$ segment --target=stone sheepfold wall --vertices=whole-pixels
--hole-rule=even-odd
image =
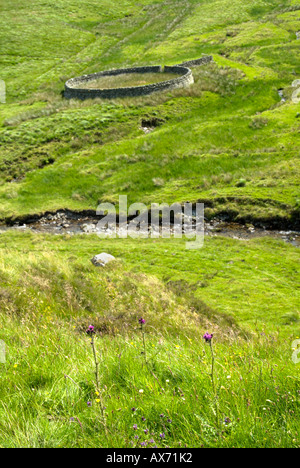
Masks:
[[[118,98],[144,96],[157,92],[161,92],[167,90],[173,90],[177,88],[187,87],[194,83],[192,72],[189,68],[180,65],[171,67],[166,66],[164,69],[160,66],[153,66],[121,69],[106,71],[71,79],[65,83],[65,92],[64,94],[67,99],[78,99],[82,100],[98,98],[107,99],[113,99]],[[142,73],[161,73],[163,72],[170,73],[179,74],[182,75],[170,80],[148,85],[142,86],[111,89],[89,89],[81,88],[81,85],[97,79],[104,76],[114,76],[123,74]]]
[[[185,62],[179,65],[179,66],[188,67],[192,67],[204,65],[209,63],[213,61],[213,57],[211,56],[204,56],[202,58],[190,61]]]

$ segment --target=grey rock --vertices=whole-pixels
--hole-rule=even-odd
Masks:
[[[96,232],[96,226],[93,224],[83,224],[81,227],[82,231],[87,234]]]
[[[91,260],[91,261],[93,264],[93,265],[98,267],[100,266],[104,267],[109,263],[112,261],[116,260],[115,257],[109,254],[105,253],[101,253],[101,254],[94,256]]]

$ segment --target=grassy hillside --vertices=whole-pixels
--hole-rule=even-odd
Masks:
[[[163,203],[205,201],[207,219],[219,215],[240,222],[299,228],[299,151],[300,107],[293,97],[293,82],[300,78],[299,52],[300,6],[297,0],[153,0],[127,1],[85,0],[30,1],[8,0],[1,7],[0,50],[0,79],[6,81],[6,104],[0,104],[0,222],[66,208],[77,211],[95,210],[101,201],[117,202],[120,194],[128,195],[128,202]],[[0,447],[300,447],[299,426],[300,407],[299,366],[292,361],[292,343],[300,337],[299,302],[299,250],[295,246],[267,237],[249,241],[209,236],[201,250],[187,250],[182,239],[100,239],[96,236],[44,235],[12,230],[0,234],[0,338],[6,345],[6,363],[0,363]],[[192,87],[142,98],[107,101],[66,101],[63,96],[64,82],[69,78],[107,69],[151,64],[172,65],[198,58],[204,54],[213,55],[213,63],[193,69],[195,83]],[[104,268],[94,268],[89,259],[101,252],[108,252],[118,259]],[[94,342],[100,370],[96,379],[91,337],[85,332],[90,324],[95,327]],[[202,339],[205,332],[213,333],[212,347]],[[141,330],[138,319],[142,317],[147,321]]]
[[[292,102],[292,83],[300,74],[297,56],[300,47],[296,37],[299,26],[299,5],[292,1],[224,1],[120,2],[116,5],[101,0],[77,3],[67,0],[56,2],[55,7],[46,2],[35,1],[21,8],[18,0],[13,0],[3,7],[3,23],[0,52],[1,76],[7,87],[7,104],[0,107],[1,218],[62,208],[81,209],[96,209],[98,202],[103,200],[116,201],[119,193],[125,193],[135,202],[210,200],[212,212],[208,211],[208,216],[225,211],[236,220],[281,220],[286,223],[299,215],[299,105]],[[148,64],[173,64],[199,57],[203,54],[213,54],[216,63],[195,69],[195,85],[188,89],[142,99],[107,102],[68,102],[61,96],[66,78],[114,67]],[[141,121],[157,121],[154,131],[145,135],[141,128]],[[282,102],[276,90],[283,88],[287,102]]]

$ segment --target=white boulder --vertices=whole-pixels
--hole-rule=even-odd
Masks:
[[[105,253],[101,253],[101,254],[94,256],[91,260],[94,266],[99,267],[104,267],[109,263],[112,261],[116,260],[115,257],[109,254]]]

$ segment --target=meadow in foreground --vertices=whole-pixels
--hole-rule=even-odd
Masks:
[[[296,316],[298,299],[292,273],[297,264],[296,249],[277,241],[261,240],[250,243],[223,239],[211,239],[201,252],[187,253],[181,241],[101,241],[96,237],[57,237],[10,233],[1,236],[0,294],[1,314],[0,337],[7,343],[7,362],[1,365],[0,446],[11,447],[299,447],[299,417],[300,403],[299,366],[292,361],[292,342],[299,337],[299,320]],[[109,250],[118,260],[103,268],[95,268],[89,260],[99,250]],[[233,279],[239,268],[248,271],[248,301]],[[87,332],[91,324],[94,328],[93,340],[99,365],[97,383],[91,337]],[[165,266],[159,269],[165,276],[165,282],[152,275],[163,260]],[[279,252],[286,254],[279,270],[274,261]],[[222,293],[226,300],[221,303],[219,294],[225,281],[227,292]],[[273,304],[266,304],[264,290],[273,298]],[[271,309],[277,302],[286,306],[276,312]],[[202,338],[206,332],[214,334],[211,342]],[[212,383],[212,357],[210,343],[213,347],[214,366]],[[145,255],[145,262],[135,254],[139,251]],[[183,254],[189,257],[178,268]],[[214,263],[214,274],[210,275],[209,266]],[[264,267],[259,267],[259,256]]]

